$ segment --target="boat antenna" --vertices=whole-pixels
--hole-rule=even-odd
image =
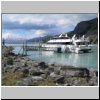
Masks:
[[[85,35],[84,34],[81,38],[83,41],[85,39]]]
[[[66,37],[68,37],[67,33],[65,36]]]
[[[76,34],[74,34],[72,38],[72,40],[75,40]]]
[[[61,33],[59,37],[62,37],[62,35]]]
[[[86,40],[89,41],[89,37],[87,37]]]

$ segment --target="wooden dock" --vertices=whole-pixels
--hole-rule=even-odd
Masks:
[[[49,46],[48,48],[46,47],[34,46],[27,46],[27,51],[52,51],[54,50],[49,50]]]

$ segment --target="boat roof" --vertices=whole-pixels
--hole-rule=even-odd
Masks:
[[[54,39],[47,41],[49,42],[72,42],[72,39],[63,39],[53,40]]]

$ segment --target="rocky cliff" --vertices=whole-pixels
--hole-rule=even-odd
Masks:
[[[77,37],[79,37],[83,35],[86,35],[84,36],[89,37],[92,43],[97,43],[98,39],[98,18],[93,19],[88,21],[83,21],[77,24],[74,30],[68,33],[68,35],[72,37],[75,33]]]

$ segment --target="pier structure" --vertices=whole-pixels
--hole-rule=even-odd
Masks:
[[[6,40],[2,39],[2,46],[5,46],[5,41]]]

